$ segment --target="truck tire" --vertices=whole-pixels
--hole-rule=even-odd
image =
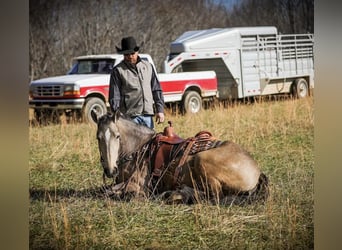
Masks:
[[[99,98],[95,97],[92,97],[87,99],[85,104],[83,108],[83,112],[82,117],[83,115],[83,121],[89,123],[95,124],[91,116],[91,111],[93,110],[99,115],[105,115],[103,114],[107,113],[107,108],[103,100]]]
[[[190,113],[194,114],[199,112],[202,108],[202,99],[200,95],[195,91],[187,91],[184,96],[183,103],[183,109],[185,113]]]
[[[292,86],[292,95],[296,98],[304,98],[308,96],[309,92],[309,90],[307,82],[304,78],[299,78],[295,80]]]

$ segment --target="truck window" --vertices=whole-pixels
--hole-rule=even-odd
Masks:
[[[172,71],[172,73],[179,73],[183,72],[182,64],[180,64],[176,66]]]
[[[111,59],[91,59],[89,60],[79,60],[74,63],[71,69],[68,73],[69,74],[109,74],[111,71],[113,67],[115,60]]]

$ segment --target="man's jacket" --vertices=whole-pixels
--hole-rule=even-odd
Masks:
[[[138,62],[134,65],[124,61],[120,62],[113,70],[110,78],[109,101],[112,111],[119,109],[123,113],[132,117],[140,115],[153,115],[154,111],[153,104],[155,104],[156,112],[164,112],[164,100],[160,83],[152,66],[149,62],[141,60],[138,56]]]

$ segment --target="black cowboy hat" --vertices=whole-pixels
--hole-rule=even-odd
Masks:
[[[116,45],[117,52],[120,54],[130,54],[138,51],[139,49],[139,48],[136,43],[135,39],[132,37],[124,37],[126,38],[122,38],[121,43],[121,48],[118,48]]]

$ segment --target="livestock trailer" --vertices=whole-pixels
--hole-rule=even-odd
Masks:
[[[270,26],[254,27],[214,28],[205,30],[187,31],[170,44],[170,52],[164,64],[164,72],[168,73],[175,72],[187,72],[194,71],[215,70],[218,81],[218,96],[219,100],[236,99],[252,96],[276,94],[281,93],[291,93],[300,98],[307,96],[314,87],[314,57],[313,50],[314,38],[313,34],[278,34],[276,27]]]

